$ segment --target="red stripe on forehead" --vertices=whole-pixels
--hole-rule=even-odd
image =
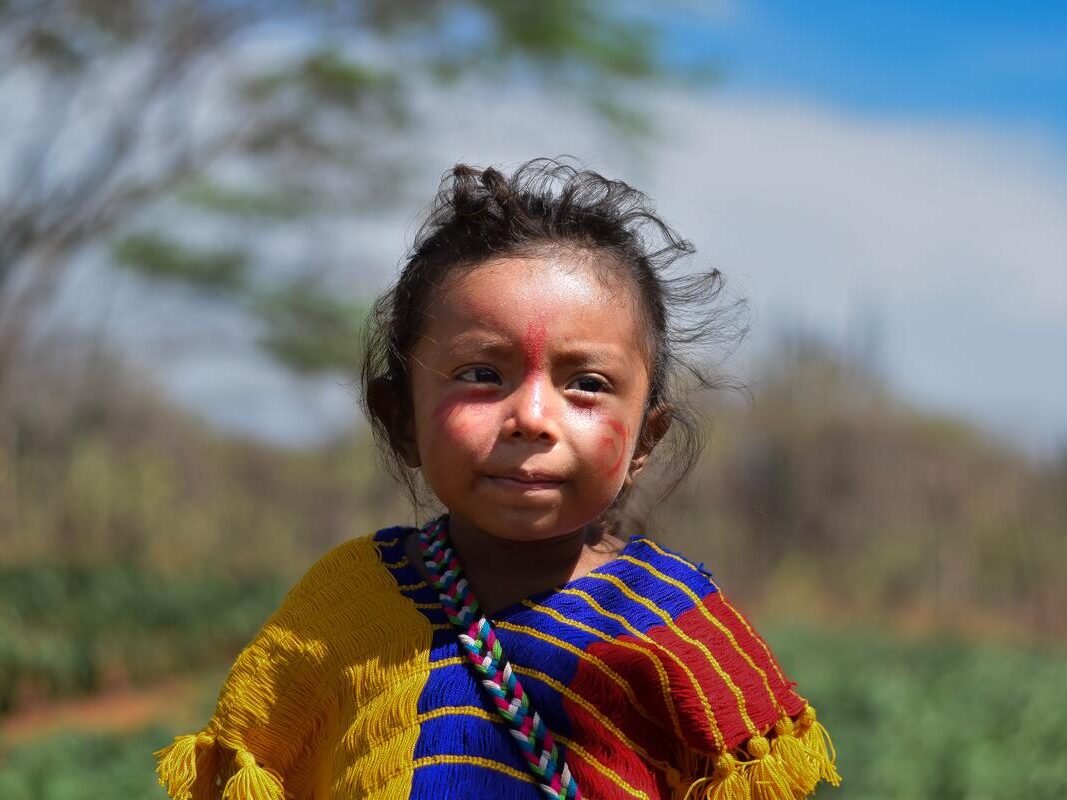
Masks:
[[[523,340],[524,363],[527,371],[539,371],[544,351],[544,346],[547,336],[547,329],[542,318],[528,323],[526,333]]]

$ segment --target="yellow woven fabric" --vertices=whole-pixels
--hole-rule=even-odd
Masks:
[[[410,603],[398,602],[397,583],[381,563],[371,536],[345,543],[322,558],[290,593],[236,661],[220,694],[215,714],[202,732],[179,738],[158,754],[160,781],[175,800],[278,800],[285,798],[365,797],[377,800],[398,800],[409,796],[414,764],[413,751],[419,732],[416,703],[429,673],[428,656],[432,633],[431,625]],[[356,698],[362,698],[363,707],[355,708]]]
[[[221,691],[215,713],[203,730],[180,737],[157,754],[159,779],[174,800],[436,800],[443,797],[486,797],[531,800],[544,797],[505,723],[467,662],[435,588],[427,584],[405,555],[404,538],[415,530],[397,527],[341,545],[313,566],[237,659]],[[765,642],[724,598],[705,571],[647,539],[634,536],[615,559],[566,585],[527,599],[494,615],[493,628],[533,704],[565,751],[568,764],[586,800],[792,800],[809,796],[820,782],[839,784],[832,742],[814,712],[781,671]]]

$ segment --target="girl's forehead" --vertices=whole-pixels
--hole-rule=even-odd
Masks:
[[[645,370],[650,346],[642,316],[632,291],[624,285],[611,286],[596,267],[548,258],[521,257],[497,260],[465,270],[454,270],[427,305],[418,343],[427,358],[434,351],[443,356],[469,353],[475,350],[520,353],[529,364],[546,357],[591,358],[630,365],[626,369]]]
[[[634,303],[632,293],[622,286],[609,284],[599,272],[589,266],[562,258],[516,257],[496,259],[468,270],[458,271],[445,281],[438,296],[437,311],[467,317],[499,327],[522,326],[531,319],[564,321],[570,318],[584,318],[604,315],[614,317],[633,317]]]

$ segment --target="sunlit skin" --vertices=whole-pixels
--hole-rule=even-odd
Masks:
[[[411,353],[414,416],[408,463],[420,467],[433,491],[449,511],[451,536],[483,605],[491,610],[579,576],[610,559],[621,543],[591,534],[592,526],[648,457],[648,446],[638,447],[650,387],[646,338],[631,290],[625,285],[609,285],[592,269],[563,256],[556,258],[507,258],[455,273],[435,292],[422,333]]]

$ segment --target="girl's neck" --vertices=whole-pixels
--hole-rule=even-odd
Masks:
[[[569,582],[610,561],[622,546],[621,541],[590,526],[553,538],[526,541],[503,538],[480,530],[452,516],[449,527],[450,539],[463,567],[464,572],[486,614],[490,615],[535,594]]]

